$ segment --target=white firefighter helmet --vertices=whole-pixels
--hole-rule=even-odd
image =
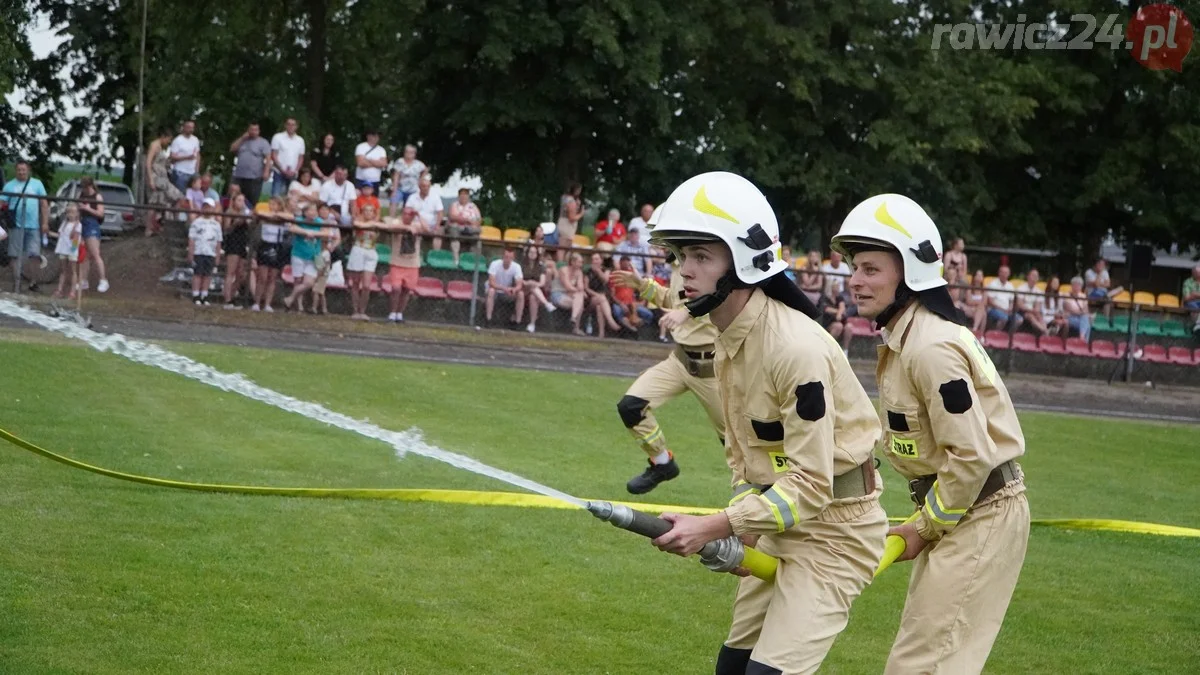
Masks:
[[[651,230],[657,225],[661,216],[663,205],[661,204],[654,208],[651,216],[647,222],[648,229]]]
[[[844,220],[838,233],[832,238],[831,248],[850,258],[854,243],[894,248],[902,257],[905,286],[916,292],[942,287],[947,283],[943,277],[942,253],[943,249],[941,236],[935,224],[922,208],[910,198],[896,194],[881,194],[869,198],[854,207]]]
[[[686,242],[707,241],[723,241],[732,253],[733,271],[743,284],[754,285],[785,270],[788,264],[782,260],[778,223],[774,212],[761,191],[745,178],[729,172],[709,172],[692,177],[677,187],[651,217],[651,243],[675,249]]]

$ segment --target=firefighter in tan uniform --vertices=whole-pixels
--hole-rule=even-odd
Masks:
[[[881,433],[876,412],[837,343],[813,320],[817,310],[785,276],[775,215],[760,191],[739,175],[719,172],[695,176],[676,189],[666,203],[650,237],[678,255],[689,312],[709,316],[720,332],[716,342],[716,367],[726,427],[726,458],[732,472],[733,495],[728,507],[718,514],[700,517],[664,513],[674,528],[654,542],[660,549],[681,555],[692,555],[707,542],[735,535],[781,561],[773,583],[746,576],[738,584],[730,632],[717,657],[717,675],[814,673],[847,623],[851,603],[869,583],[883,551],[888,522],[879,502],[881,486],[872,454]]]
[[[884,672],[899,674],[941,673],[963,675],[981,672],[1000,629],[1026,554],[1030,517],[1021,467],[1014,461],[1024,453],[1024,438],[1009,395],[988,355],[968,329],[951,321],[957,315],[941,274],[942,239],[934,223],[915,201],[890,193],[865,200],[849,214],[832,242],[855,266],[849,285],[862,316],[873,318],[882,329],[886,344],[880,346],[877,372],[881,419],[886,429],[882,452],[908,483],[916,508],[915,521],[891,529],[907,541],[901,560],[915,560],[900,629]]]
[[[618,415],[650,460],[648,468],[627,483],[628,492],[635,494],[646,494],[662,482],[676,478],[680,472],[659,425],[652,411],[686,391],[691,391],[700,402],[723,444],[725,431],[714,371],[714,343],[718,331],[707,316],[692,317],[679,299],[683,289],[683,280],[676,267],[672,275],[669,289],[650,279],[643,279],[634,272],[616,270],[613,274],[619,282],[639,291],[641,299],[656,304],[668,312],[659,320],[669,328],[676,345],[671,356],[641,373],[617,405]],[[654,223],[658,214],[657,209],[650,223]]]

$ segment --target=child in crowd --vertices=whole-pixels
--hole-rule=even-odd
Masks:
[[[50,233],[50,236],[58,238],[55,252],[60,261],[60,272],[57,288],[52,297],[57,298],[64,298],[64,284],[70,278],[71,290],[65,297],[73,299],[80,293],[78,274],[79,265],[84,255],[81,245],[82,239],[82,225],[79,208],[74,204],[68,204],[65,209],[64,220],[57,233]]]
[[[314,262],[317,269],[317,277],[312,289],[312,310],[314,314],[328,314],[326,292],[326,287],[330,271],[341,241],[339,229],[331,208],[325,204],[321,204],[318,209],[318,219],[324,227],[321,231],[329,237],[325,240],[321,251]]]
[[[318,215],[318,208],[310,202],[304,209],[302,217],[295,219],[294,224],[287,227],[288,231],[293,234],[291,257],[291,264],[294,287],[292,291],[283,301],[286,308],[303,311],[303,295],[314,287],[318,275],[317,268],[317,261],[322,260],[323,242],[331,237],[327,228],[322,227],[322,221]]]
[[[197,174],[192,177],[188,183],[188,188],[185,196],[188,203],[188,207],[202,212],[206,198],[205,193],[201,187],[201,176]],[[193,213],[186,216],[188,220],[194,219],[197,215]]]
[[[189,227],[188,260],[193,269],[192,296],[194,304],[198,306],[209,306],[208,295],[213,271],[218,265],[223,237],[222,226],[218,219],[219,209],[217,200],[209,198],[202,202],[203,213],[193,221]]]

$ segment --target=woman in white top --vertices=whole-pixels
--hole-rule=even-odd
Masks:
[[[1063,309],[1062,298],[1060,294],[1061,281],[1057,275],[1052,275],[1047,284],[1042,305],[1043,319],[1050,335],[1057,335],[1066,336],[1066,319]]]
[[[290,184],[288,192],[288,202],[293,213],[302,213],[307,206],[311,205],[315,207],[319,204],[319,197],[322,185],[320,181],[314,178],[311,168],[303,167],[299,171],[296,179]]]

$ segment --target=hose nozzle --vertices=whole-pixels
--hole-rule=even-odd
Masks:
[[[736,536],[707,543],[700,551],[701,562],[710,569],[720,572],[730,572],[739,567],[745,567],[755,576],[767,581],[773,581],[778,563],[776,559],[744,546]],[[588,501],[586,509],[596,517],[623,529],[655,539],[672,530],[672,523],[621,504],[602,501]]]

